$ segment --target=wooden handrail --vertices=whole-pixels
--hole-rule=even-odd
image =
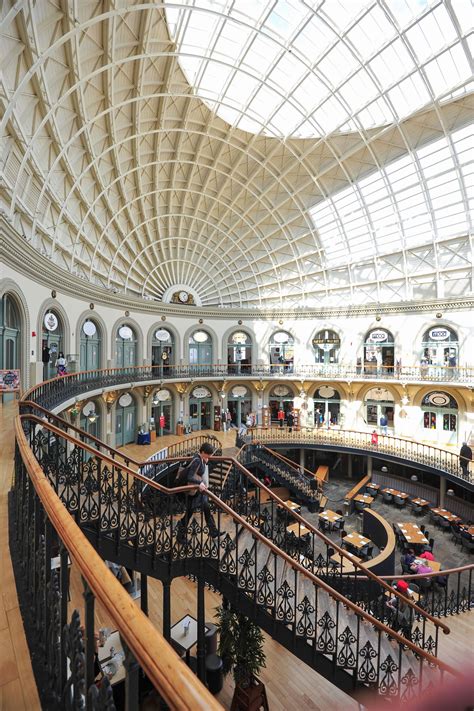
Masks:
[[[349,556],[347,552],[315,528],[299,514],[291,510],[283,500],[261,482],[234,458],[220,457],[210,457],[217,461],[231,459],[247,478],[266,492],[294,518],[340,554],[369,577],[396,596],[401,598],[420,615],[427,618],[436,626],[441,628],[446,635],[450,633],[449,627],[425,611],[413,602],[392,588],[360,562],[356,562]],[[56,434],[85,449],[93,455],[107,462],[112,466],[117,466],[117,462],[96,450],[92,447],[72,437],[63,431],[33,415],[21,415],[20,420],[32,420]],[[168,495],[172,495],[194,491],[198,485],[188,485],[170,489],[145,477],[124,465],[120,465],[121,470],[126,472],[137,479]],[[218,508],[225,506],[227,512],[232,512],[232,517],[237,520],[254,535],[257,535],[294,563],[296,562],[273,544],[270,540],[262,536],[259,531],[250,525],[210,491],[206,492],[218,504]],[[182,458],[165,458],[166,462],[182,461]],[[310,574],[318,584],[326,585],[312,574]],[[298,564],[302,571],[309,574],[307,570]],[[330,590],[336,592],[329,586],[325,586]],[[347,605],[351,602],[347,600]]]
[[[356,483],[354,487],[344,496],[344,500],[351,501],[360,489],[364,486],[370,481],[371,477],[370,475],[366,475],[357,483]]]
[[[448,575],[466,572],[470,570],[474,570],[474,564],[467,564],[467,565],[455,568],[444,570],[434,571],[430,573],[421,573],[405,574],[385,576],[380,576],[381,579],[386,580],[403,579],[428,578],[450,576]]]
[[[20,453],[34,487],[53,526],[96,597],[101,603],[152,683],[172,708],[207,711],[223,710],[221,706],[194,674],[180,659],[176,653],[143,612],[139,609],[120,583],[111,572],[77,525],[54,491],[28,445],[18,416],[15,420],[15,433]]]

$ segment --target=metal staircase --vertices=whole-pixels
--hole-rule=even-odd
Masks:
[[[442,623],[429,617],[419,608],[412,606],[412,639],[406,639],[387,627],[384,595],[388,587],[374,576],[372,591],[373,607],[362,608],[355,601],[367,587],[355,577],[348,582],[330,561],[328,539],[316,531],[311,544],[313,550],[305,549],[304,559],[313,561],[309,570],[300,563],[301,552],[288,546],[287,522],[283,516],[294,516],[275,496],[264,502],[260,494],[268,491],[235,460],[226,461],[227,471],[221,479],[221,495],[209,494],[221,537],[212,540],[200,510],[191,519],[184,543],[177,542],[176,527],[193,487],[167,490],[86,444],[71,439],[61,430],[32,415],[24,415],[21,420],[32,452],[61,501],[102,556],[163,580],[189,573],[202,576],[271,635],[301,659],[348,693],[353,693],[362,687],[375,689],[381,701],[408,700],[422,693],[434,682],[454,671],[436,659],[439,630],[450,631]],[[19,461],[15,489],[16,517],[20,519],[28,482]],[[143,500],[144,487],[153,487],[156,492],[146,516]],[[316,539],[320,540],[327,553],[315,555]],[[335,588],[347,585],[346,596]]]

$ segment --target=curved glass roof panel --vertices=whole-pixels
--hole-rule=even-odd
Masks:
[[[400,120],[436,99],[440,99],[456,85],[461,89],[472,78],[468,42],[473,19],[466,7],[468,0],[459,0],[448,7],[443,3],[424,0],[392,0],[386,3],[367,0],[329,0],[307,3],[296,0],[257,0],[253,2],[222,0],[183,0],[166,10],[171,35],[178,49],[180,65],[197,94],[222,118],[242,130],[276,136],[310,137],[327,135],[337,131],[364,130]]]

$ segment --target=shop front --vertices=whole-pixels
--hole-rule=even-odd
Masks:
[[[56,362],[60,353],[64,353],[64,326],[60,314],[51,309],[47,311],[43,318],[42,345],[43,377],[44,380],[50,379],[57,376]]]
[[[137,427],[136,404],[134,399],[130,393],[124,393],[119,399],[117,405],[115,414],[116,418],[115,435],[115,446],[119,447],[136,441]]]
[[[99,328],[95,321],[91,319],[86,319],[82,325],[80,333],[80,360],[79,369],[83,371],[100,369],[102,341],[101,333]]]
[[[388,376],[393,375],[395,363],[395,345],[393,336],[388,330],[379,328],[367,333],[364,344],[364,372],[371,375],[378,376]]]
[[[152,364],[154,376],[159,377],[166,374],[170,366],[174,365],[175,359],[175,347],[173,335],[168,329],[160,328],[155,331],[152,342]]]
[[[235,331],[230,337],[227,344],[227,355],[228,373],[239,375],[251,372],[252,358],[252,339],[248,334],[242,331]]]
[[[375,429],[380,426],[380,420],[383,415],[387,418],[387,428],[393,428],[394,424],[394,418],[395,404],[393,395],[386,388],[373,388],[367,392],[364,402],[365,416],[365,421],[368,426]]]
[[[422,426],[424,439],[427,439],[434,443],[443,445],[448,444],[457,444],[458,440],[458,405],[454,397],[443,391],[434,391],[429,393],[423,398],[421,407],[422,413]]]
[[[199,431],[213,428],[213,418],[212,395],[209,389],[203,386],[200,386],[193,389],[190,396],[189,403],[189,422],[192,431]]]
[[[152,403],[152,411],[153,425],[157,435],[160,436],[172,433],[174,428],[173,419],[173,400],[171,391],[166,388],[163,388],[156,391],[153,396]]]
[[[245,424],[247,420],[247,416],[252,412],[252,399],[251,394],[248,388],[242,385],[236,385],[230,391],[228,397],[228,407],[232,417],[232,424],[238,427],[243,423]]]
[[[341,424],[340,420],[341,410],[341,398],[339,392],[330,386],[323,386],[315,392],[313,399],[314,405],[314,425],[317,427],[324,426],[337,425]]]
[[[315,336],[312,341],[315,363],[326,366],[330,366],[339,362],[340,344],[340,339],[337,333],[331,330],[320,330]]]
[[[133,328],[126,324],[122,324],[117,330],[115,342],[115,366],[124,368],[137,365],[137,339],[136,334]]]
[[[269,342],[269,353],[271,372],[278,373],[292,373],[294,364],[294,339],[292,335],[284,331],[280,331],[273,334]]]
[[[420,362],[423,366],[427,366],[431,369],[442,366],[447,367],[456,367],[459,363],[459,345],[457,333],[452,329],[445,326],[438,326],[427,329],[423,336]],[[428,375],[433,376],[437,375],[436,371],[429,370]]]
[[[288,386],[284,385],[277,385],[272,388],[269,398],[270,418],[272,424],[278,424],[278,410],[283,410],[286,422],[287,413],[293,410],[294,402],[294,394]]]

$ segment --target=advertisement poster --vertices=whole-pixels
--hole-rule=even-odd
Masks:
[[[20,370],[7,369],[5,370],[0,370],[0,391],[5,392],[14,392],[20,390]]]

